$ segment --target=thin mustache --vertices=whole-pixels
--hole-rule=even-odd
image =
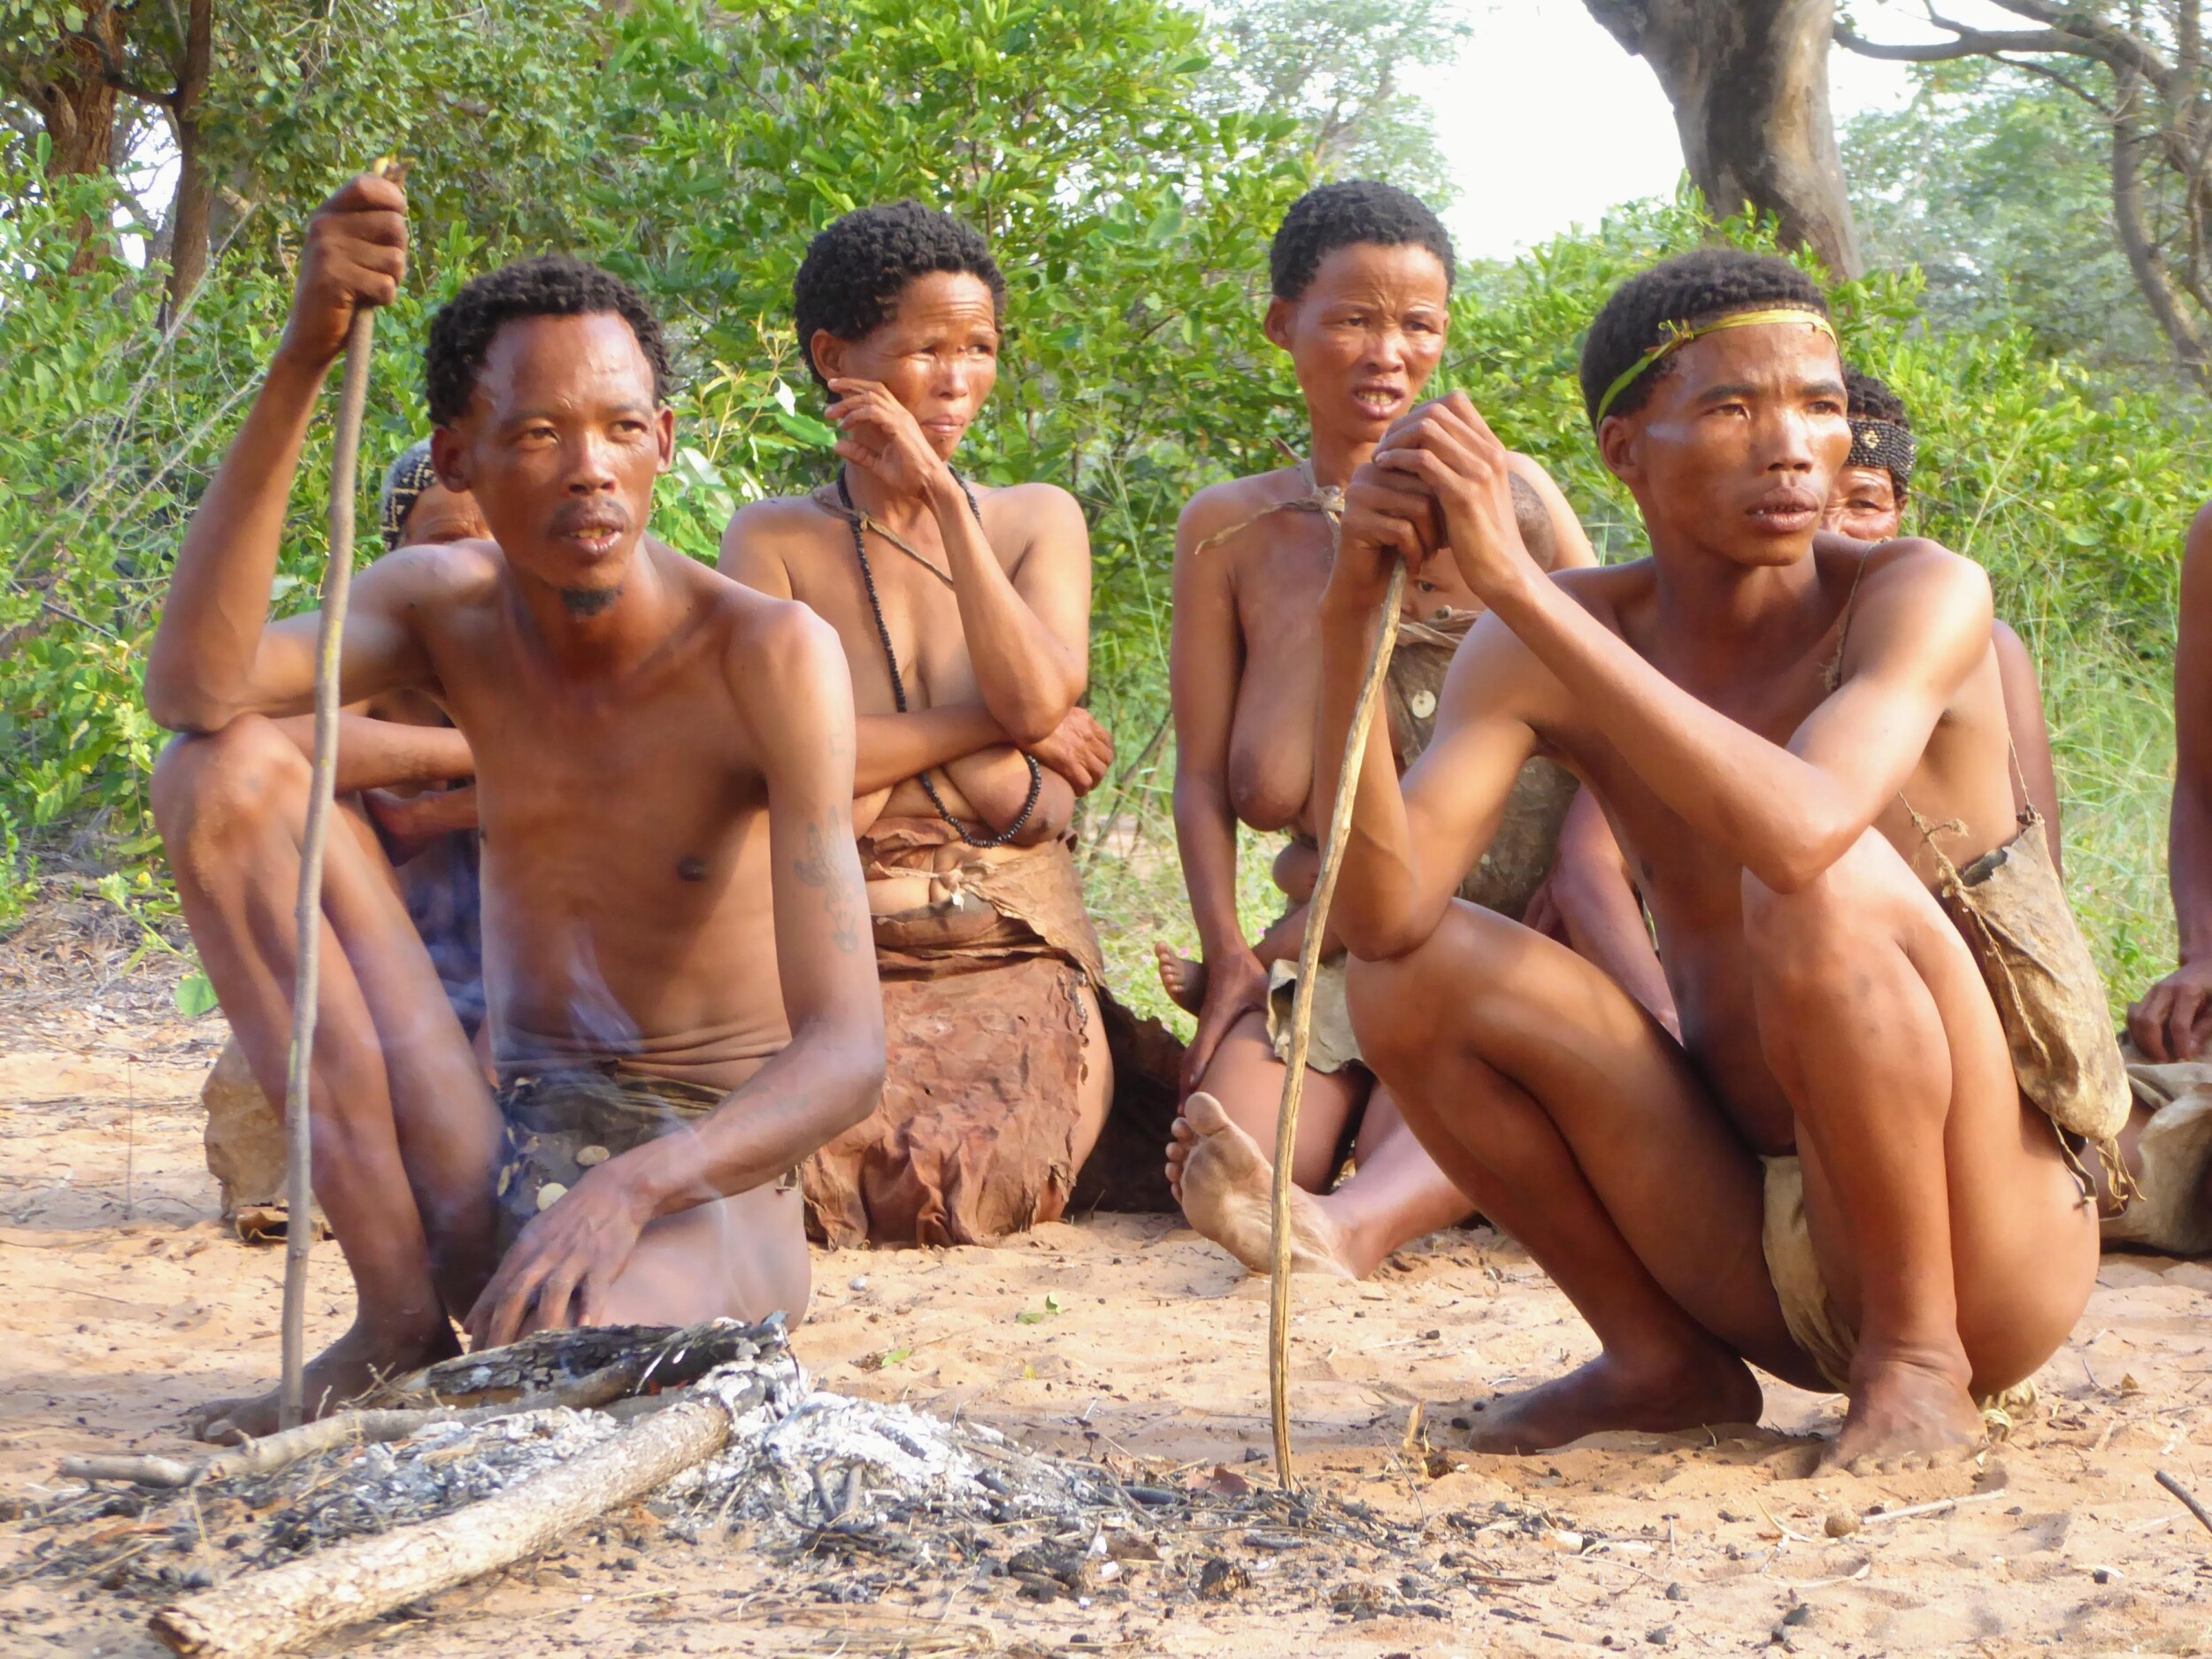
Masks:
[[[552,524],[553,534],[559,534],[594,531],[624,532],[631,526],[627,511],[618,504],[602,504],[585,507],[565,507],[557,511]]]

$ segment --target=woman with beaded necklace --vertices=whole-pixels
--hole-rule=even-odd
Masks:
[[[1455,261],[1448,232],[1419,199],[1384,183],[1363,180],[1322,185],[1293,204],[1273,242],[1265,337],[1293,358],[1311,429],[1307,458],[1294,465],[1210,487],[1194,497],[1178,526],[1171,680],[1178,747],[1175,803],[1179,847],[1201,941],[1200,962],[1158,951],[1167,992],[1198,1019],[1182,1076],[1187,1097],[1168,1154],[1170,1176],[1190,1224],[1256,1271],[1267,1268],[1271,1140],[1283,1075],[1281,1021],[1268,1015],[1298,954],[1325,803],[1311,798],[1311,738],[1318,686],[1313,618],[1332,565],[1333,521],[1347,483],[1393,422],[1415,404],[1443,354]],[[1294,1266],[1363,1279],[1400,1245],[1464,1218],[1471,1206],[1436,1167],[1358,1058],[1341,1003],[1341,954],[1324,962],[1294,1176]],[[1294,834],[1275,872],[1292,909],[1256,946],[1240,930],[1234,887],[1238,825]],[[1534,461],[1514,457],[1516,502],[1532,546],[1544,541],[1559,568],[1596,562],[1567,501]],[[1455,614],[1463,631],[1469,596],[1455,597],[1447,560],[1409,582],[1408,616],[1426,628]],[[1393,698],[1418,726],[1434,717],[1432,684],[1400,697],[1394,673]],[[1425,736],[1394,718],[1393,737],[1402,754]],[[1348,1148],[1356,1171],[1336,1183]]]
[[[881,1110],[810,1161],[803,1172],[810,1226],[830,1243],[972,1244],[1059,1216],[1102,1124],[1113,1087],[1102,1014],[1102,959],[1065,839],[1076,796],[1096,784],[1112,757],[1107,736],[1076,703],[1087,687],[1091,561],[1082,511],[1067,491],[1040,482],[992,490],[962,477],[951,461],[995,384],[1005,283],[981,236],[952,217],[909,200],[848,213],[814,238],[794,284],[799,348],[829,398],[840,468],[810,495],[763,501],[741,510],[723,535],[721,570],[750,587],[804,602],[834,627],[846,651],[858,711],[856,811],[885,999],[889,1070]]]

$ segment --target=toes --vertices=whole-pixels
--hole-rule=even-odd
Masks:
[[[1187,1102],[1179,1125],[1187,1122],[1196,1135],[1208,1135],[1217,1133],[1230,1126],[1230,1119],[1218,1100],[1209,1093],[1199,1091],[1193,1094]]]

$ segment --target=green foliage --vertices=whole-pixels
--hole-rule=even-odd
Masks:
[[[1860,114],[1839,134],[1856,218],[1870,266],[1896,271],[1916,266],[1925,275],[1924,316],[1945,332],[1997,328],[2024,333],[2041,356],[2073,358],[2103,374],[2185,386],[2114,236],[2109,163],[2110,127],[2078,98],[2048,81],[2023,78],[1985,60],[1920,68],[1915,96],[1907,108]]]
[[[1214,0],[1207,11],[1219,39],[1210,90],[1226,108],[1271,111],[1298,121],[1317,174],[1327,179],[1386,179],[1441,209],[1458,198],[1457,184],[1443,161],[1432,112],[1404,83],[1407,69],[1449,65],[1474,35],[1463,0]]]
[[[816,485],[830,472],[818,391],[795,357],[787,285],[811,232],[851,205],[910,194],[967,215],[992,237],[1010,283],[1000,389],[963,459],[987,480],[1049,478],[1076,491],[1092,524],[1097,572],[1092,705],[1121,744],[1116,775],[1087,805],[1083,856],[1119,990],[1158,1010],[1148,942],[1192,941],[1167,819],[1166,592],[1174,517],[1203,484],[1271,465],[1305,431],[1286,363],[1259,337],[1267,239],[1312,165],[1310,127],[1225,108],[1200,19],[1153,0],[764,0],[740,14],[684,0],[565,15],[536,0],[485,5],[468,31],[441,25],[426,0],[393,0],[380,35],[356,37],[357,14],[227,9],[211,118],[254,206],[182,318],[163,318],[163,273],[102,258],[73,273],[81,228],[126,206],[112,180],[49,180],[33,147],[0,167],[0,926],[23,902],[32,859],[110,871],[117,903],[160,908],[147,789],[161,737],[144,717],[138,679],[178,537],[239,421],[282,324],[299,226],[336,179],[383,150],[413,154],[417,245],[406,292],[379,320],[364,480],[420,431],[419,349],[427,315],[468,273],[553,245],[606,261],[644,283],[671,322],[680,371],[678,462],[657,503],[657,533],[703,559],[741,502]],[[2206,458],[2206,433],[2152,392],[2112,388],[2000,307],[1950,326],[1955,294],[1886,276],[1837,294],[1849,352],[1904,393],[1924,438],[1916,527],[1982,559],[2044,670],[2069,810],[2070,872],[2116,992],[2135,991],[2171,950],[2158,864],[2170,743],[2169,646],[2176,550]],[[1630,210],[1509,265],[1470,269],[1456,297],[1445,382],[1470,389],[1507,438],[1552,470],[1610,557],[1633,557],[1640,539],[1632,505],[1595,459],[1573,373],[1583,329],[1609,288],[1643,264],[1717,234],[1759,246],[1760,227],[1709,225],[1688,200]],[[324,550],[327,428],[317,423],[287,521],[278,604],[310,604]],[[1264,842],[1247,837],[1239,895],[1256,932],[1272,907]]]

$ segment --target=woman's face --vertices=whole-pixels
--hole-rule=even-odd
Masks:
[[[887,319],[859,340],[848,341],[818,330],[810,343],[815,361],[826,378],[865,380],[879,383],[913,415],[939,457],[949,461],[995,385],[1000,341],[997,314],[991,290],[982,280],[965,272],[926,273],[905,285]]]
[[[1443,263],[1425,246],[1362,243],[1334,248],[1324,257],[1305,292],[1294,301],[1274,299],[1269,306],[1264,326],[1269,340],[1290,354],[1315,432],[1361,444],[1377,443],[1393,421],[1412,407],[1441,358],[1448,321],[1448,283]]]
[[[1891,474],[1885,467],[1847,466],[1838,473],[1822,518],[1822,527],[1863,541],[1876,542],[1892,539],[1899,534],[1902,510]]]

